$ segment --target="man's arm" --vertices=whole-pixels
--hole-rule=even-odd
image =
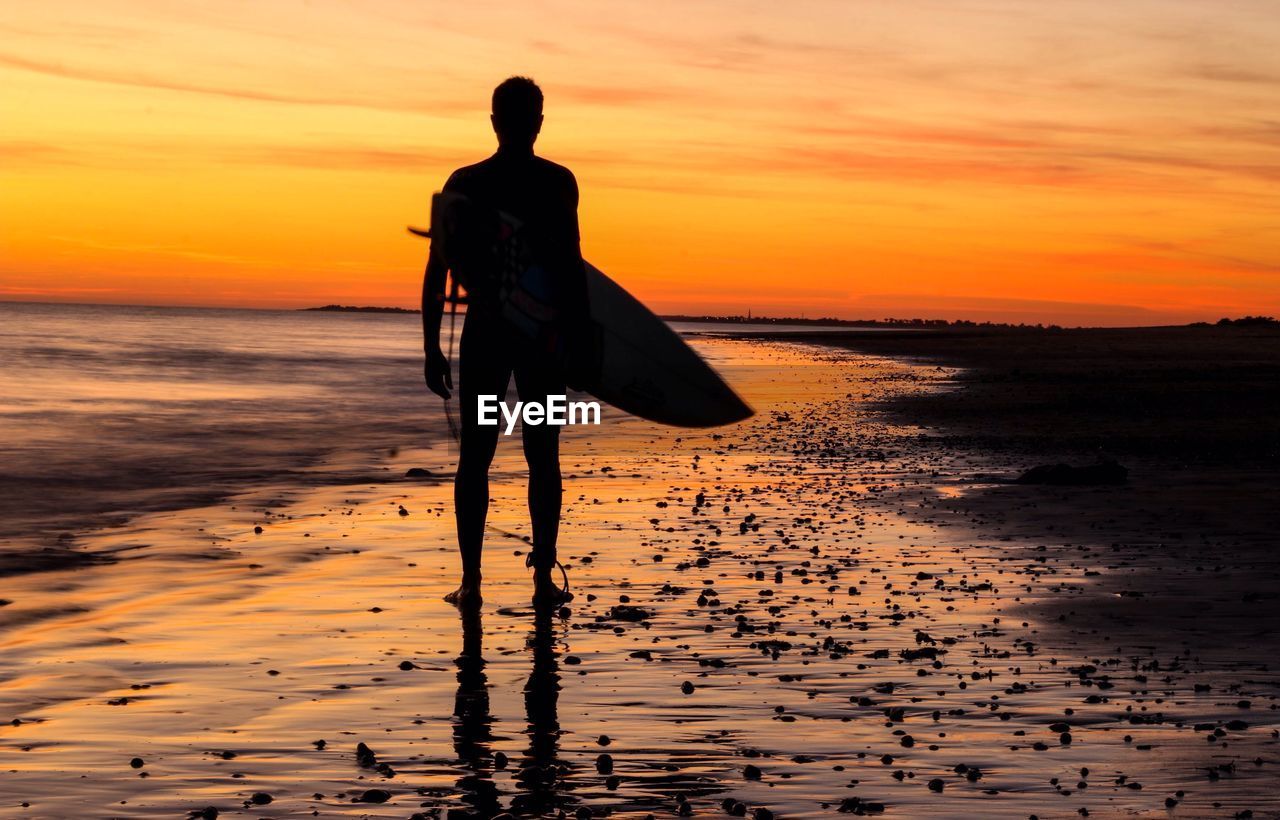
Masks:
[[[439,336],[445,300],[445,287],[448,269],[441,255],[437,251],[433,242],[424,274],[422,292],[421,307],[425,359],[424,376],[426,384],[431,391],[445,399],[449,398],[453,387],[449,365],[440,347]]]

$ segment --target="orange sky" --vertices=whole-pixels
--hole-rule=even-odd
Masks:
[[[959,317],[1093,324],[1148,324],[1280,311],[1280,21],[1274,2],[1114,0],[867,0],[467,3],[414,0],[205,2],[0,0],[0,299],[291,307],[332,302],[413,306],[427,246],[403,232],[405,223],[426,223],[429,197],[453,168],[489,154],[488,92],[509,73],[531,74],[548,94],[541,153],[572,167],[579,177],[585,255],[660,312]]]

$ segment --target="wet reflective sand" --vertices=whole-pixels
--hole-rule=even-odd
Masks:
[[[566,513],[561,547],[577,597],[568,613],[534,617],[520,539],[492,533],[486,547],[486,606],[465,617],[439,599],[456,584],[447,445],[398,451],[380,483],[312,487],[280,481],[214,506],[148,515],[80,539],[80,547],[112,556],[110,564],[6,577],[0,614],[0,717],[0,815],[18,817],[181,817],[213,806],[222,817],[372,817],[576,814],[820,817],[840,812],[905,817],[1223,816],[1280,813],[1276,773],[1277,677],[1269,656],[1184,650],[1177,636],[1106,627],[1095,587],[1108,545],[1007,540],[964,506],[983,456],[959,451],[948,463],[922,463],[911,443],[922,431],[892,426],[874,412],[874,402],[903,391],[951,389],[946,370],[795,345],[706,340],[699,342],[760,412],[732,431],[681,432],[606,416],[607,432],[577,429],[565,437]],[[517,443],[503,442],[491,523],[515,535],[528,533]],[[399,480],[408,467],[429,467],[437,479]]]

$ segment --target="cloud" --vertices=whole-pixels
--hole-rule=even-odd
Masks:
[[[1218,82],[1254,85],[1280,86],[1280,73],[1263,71],[1222,63],[1201,63],[1188,69],[1187,74],[1194,77]]]
[[[604,105],[613,106],[629,106],[680,99],[686,99],[700,97],[696,93],[669,87],[570,84],[556,83],[553,92],[557,100],[565,99],[570,102],[592,106]]]
[[[276,146],[253,146],[240,149],[214,149],[222,160],[238,164],[247,163],[320,169],[388,171],[415,170],[437,170],[442,166],[458,165],[463,161],[458,151],[406,148],[384,148],[369,146],[341,145],[325,146],[280,145]]]
[[[201,262],[209,262],[227,264],[235,266],[272,268],[280,266],[279,260],[260,259],[224,253],[214,253],[193,248],[147,243],[106,242],[78,237],[53,235],[46,238],[51,241],[82,248],[123,254],[131,256],[138,255],[169,257]]]
[[[1138,166],[1156,166],[1174,170],[1210,172],[1216,174],[1226,174],[1250,177],[1270,182],[1280,180],[1280,164],[1240,162],[1229,162],[1179,154],[1166,153],[1162,154],[1131,151],[1096,150],[1076,154],[1082,158],[1111,161]]]
[[[1018,136],[1010,129],[993,128],[986,130],[950,128],[944,125],[928,126],[888,121],[879,121],[874,123],[837,125],[821,124],[802,126],[797,131],[822,137],[845,138],[863,138],[895,143],[911,142],[977,149],[1017,149],[1021,150],[1036,149],[1044,150],[1053,147],[1053,143],[1041,137]]]
[[[11,171],[21,168],[46,165],[74,165],[81,164],[76,152],[69,150],[64,146],[33,140],[0,140],[0,155],[5,156],[5,169]]]
[[[157,168],[166,163],[213,162],[230,165],[260,165],[328,170],[383,171],[438,170],[442,167],[454,167],[470,160],[472,156],[452,149],[406,146],[391,147],[351,144],[246,144],[214,143],[180,139],[163,140],[139,138],[135,140],[119,140],[55,144],[36,141],[0,141],[0,152],[9,162],[9,169],[31,169],[50,166]]]
[[[436,114],[464,112],[473,113],[477,107],[473,101],[402,99],[387,95],[322,93],[315,94],[222,84],[207,84],[166,78],[142,72],[123,71],[105,68],[83,68],[0,53],[0,66],[69,79],[149,89],[214,96],[244,101],[294,105],[342,106],[391,111],[407,111]]]
[[[1280,263],[1250,258],[1238,255],[1204,250],[1189,241],[1178,241],[1135,239],[1120,239],[1121,243],[1130,247],[1172,259],[1185,260],[1194,266],[1193,270],[1198,274],[1204,274],[1206,267],[1222,273],[1245,274],[1258,274],[1269,276],[1280,274]]]
[[[85,294],[101,294],[122,292],[120,288],[100,287],[68,287],[52,286],[30,287],[0,285],[0,294],[12,296],[35,296]]]

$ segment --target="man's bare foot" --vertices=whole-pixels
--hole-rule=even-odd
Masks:
[[[458,589],[444,596],[444,601],[459,607],[472,607],[479,606],[482,602],[479,581],[464,580]]]
[[[533,601],[535,605],[552,605],[557,606],[565,604],[573,600],[574,595],[566,589],[559,586],[553,581],[550,572],[535,572],[534,581],[535,587]]]

